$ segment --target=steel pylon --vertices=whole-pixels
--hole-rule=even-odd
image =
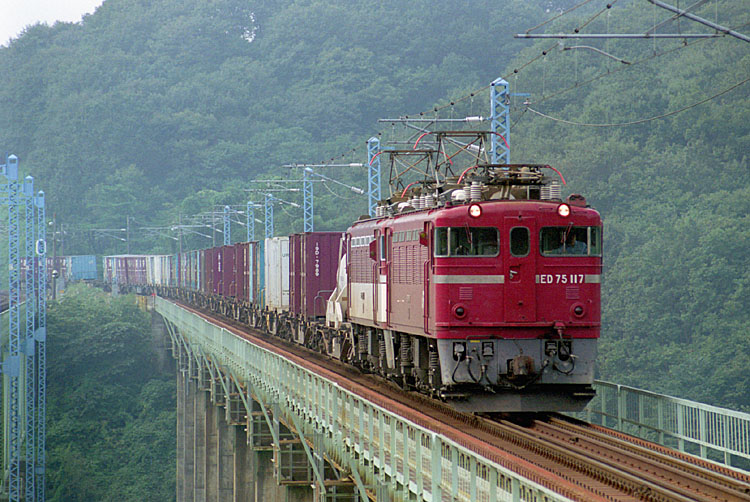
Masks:
[[[509,145],[510,141],[510,98],[508,82],[501,78],[498,78],[491,83],[491,130],[493,134],[491,136],[491,160],[493,164],[510,164],[510,149]]]
[[[376,137],[372,137],[367,141],[368,153],[368,208],[370,217],[375,216],[375,211],[377,204],[381,199],[381,164],[379,155],[381,151],[380,139]]]

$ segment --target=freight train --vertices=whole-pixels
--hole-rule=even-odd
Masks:
[[[94,255],[73,255],[67,256],[46,257],[46,262],[47,284],[51,285],[53,278],[67,282],[80,281],[96,281],[101,277],[101,273],[97,269],[97,257]],[[20,276],[23,277],[27,269],[27,261],[26,257],[20,257]],[[38,259],[35,259],[35,266],[39,266]]]
[[[561,199],[559,183],[546,175],[547,165],[488,165],[445,181],[439,188],[423,185],[381,202],[375,217],[362,217],[343,232],[311,232],[170,255],[152,256],[121,255],[104,257],[105,281],[122,289],[159,294],[198,306],[320,352],[414,390],[442,399],[460,411],[502,412],[577,411],[595,395],[592,389],[600,328],[600,289],[602,273],[602,219],[580,194]]]

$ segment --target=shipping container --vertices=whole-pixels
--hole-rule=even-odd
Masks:
[[[239,302],[247,302],[250,288],[249,283],[250,276],[249,267],[249,243],[247,242],[234,244],[235,252],[235,265],[234,267],[236,280],[235,297]]]
[[[104,258],[104,275],[107,282],[125,285],[146,285],[148,280],[147,273],[147,262],[148,256],[144,255],[113,255]]]
[[[68,281],[92,280],[97,279],[97,270],[96,257],[93,255],[78,255],[74,256],[68,256],[65,260],[66,265],[65,276]]]
[[[236,297],[236,292],[237,280],[238,276],[235,269],[236,265],[236,248],[232,245],[227,245],[219,248],[221,255],[221,278],[220,295],[227,297]]]
[[[206,293],[211,294],[221,294],[222,276],[222,256],[220,248],[211,248],[204,251],[205,255],[206,290]]]
[[[68,262],[67,257],[62,256],[54,257],[47,256],[46,261],[47,283],[51,283],[54,269],[58,271],[58,280],[68,280]],[[22,282],[26,272],[26,257],[20,257],[20,267],[19,272]],[[34,258],[34,263],[38,268],[38,258]],[[35,270],[34,275],[35,281],[39,277]]]
[[[264,261],[265,279],[265,306],[271,310],[289,310],[289,237],[274,237],[276,238],[265,239],[265,257]]]
[[[250,276],[248,281],[249,285],[248,301],[257,305],[261,305],[263,284],[263,260],[262,256],[263,242],[254,241],[249,243],[248,250],[248,272]]]
[[[324,317],[326,313],[327,301],[336,286],[336,279],[340,242],[343,234],[339,232],[310,232],[290,237],[290,266],[290,308],[294,314],[303,316],[307,318]]]
[[[304,269],[304,265],[302,261],[302,248],[303,234],[293,234],[289,236],[290,274],[290,312],[295,315],[300,315],[302,302],[301,298],[302,294],[302,272]]]

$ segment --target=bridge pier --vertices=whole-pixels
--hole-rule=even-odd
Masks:
[[[309,483],[299,486],[280,484],[277,480],[277,465],[270,428],[256,402],[250,400],[252,412],[247,411],[233,382],[229,384],[230,394],[226,393],[220,376],[214,375],[179,344],[173,344],[172,349],[178,362],[176,374],[177,386],[177,424],[176,493],[178,502],[314,502],[313,493]],[[293,436],[283,425],[277,424],[279,435],[289,442]]]
[[[248,445],[247,433],[243,427],[234,427],[233,444],[233,462],[234,466],[233,479],[234,502],[248,501],[253,500],[254,494],[253,489],[256,477],[255,468],[254,468],[258,461],[253,459],[255,453]]]
[[[196,389],[196,386],[191,386],[194,394],[194,406],[193,410],[194,418],[194,435],[186,439],[193,442],[195,459],[193,481],[192,486],[186,487],[186,491],[192,491],[195,502],[207,502],[206,493],[206,474],[207,470],[206,439],[206,422],[207,396],[206,392]]]

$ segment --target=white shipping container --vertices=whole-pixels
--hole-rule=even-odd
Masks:
[[[265,257],[264,261],[266,297],[266,306],[272,310],[289,310],[289,237],[276,237],[265,240]]]

